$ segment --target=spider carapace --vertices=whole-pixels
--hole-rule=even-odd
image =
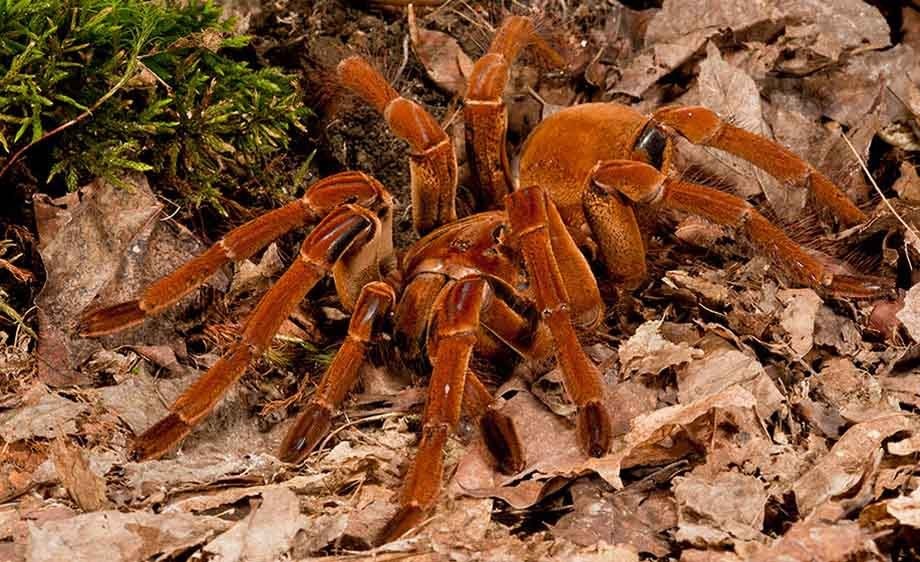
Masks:
[[[607,274],[629,287],[646,276],[645,247],[633,209],[636,204],[681,210],[732,228],[770,258],[794,282],[833,296],[871,297],[887,290],[887,280],[834,274],[741,198],[672,175],[673,135],[744,158],[795,189],[808,189],[815,204],[843,227],[863,222],[864,214],[825,176],[777,143],[727,123],[704,107],[668,107],[646,116],[616,103],[585,104],[562,110],[541,122],[524,142],[515,179],[506,152],[507,111],[502,98],[512,61],[525,46],[551,53],[528,18],[514,16],[504,20],[487,53],[474,65],[464,100],[464,122],[480,212],[458,220],[456,211],[457,161],[449,137],[435,119],[418,104],[399,95],[376,70],[360,57],[345,58],[336,69],[341,83],[379,111],[394,134],[409,143],[413,224],[422,237],[397,264],[392,242],[393,198],[379,182],[364,173],[344,172],[314,183],[301,199],[236,228],[206,252],[149,287],[139,299],[85,313],[78,329],[91,337],[125,329],[177,302],[228,262],[246,259],[288,230],[315,223],[296,260],[266,294],[246,322],[239,340],[171,405],[171,413],[136,439],[135,451],[142,460],[167,454],[215,407],[227,389],[266,348],[283,321],[321,278],[331,273],[342,305],[352,311],[347,337],[284,440],[280,457],[293,463],[302,460],[330,430],[333,416],[354,384],[369,345],[391,316],[398,348],[415,364],[430,365],[430,382],[419,449],[400,495],[400,509],[384,530],[382,540],[396,538],[419,522],[438,499],[443,470],[443,447],[464,413],[477,419],[497,467],[508,474],[521,470],[525,463],[513,420],[491,408],[492,397],[470,365],[472,353],[510,353],[538,361],[556,355],[568,396],[577,407],[577,432],[585,454],[603,456],[612,442],[609,414],[603,406],[604,385],[599,371],[580,347],[576,331],[594,328],[602,320],[604,305],[584,250],[599,258]]]

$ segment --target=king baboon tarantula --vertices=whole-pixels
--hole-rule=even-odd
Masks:
[[[352,314],[346,338],[306,406],[287,433],[279,456],[290,463],[302,460],[330,429],[333,416],[353,385],[367,348],[391,314],[399,351],[408,358],[428,357],[432,367],[419,449],[399,500],[400,508],[383,533],[384,541],[397,537],[419,522],[436,501],[442,481],[443,447],[464,412],[477,419],[497,466],[509,474],[523,469],[522,447],[511,420],[490,407],[492,397],[469,364],[472,353],[511,353],[537,360],[556,355],[568,395],[577,408],[577,434],[585,453],[601,457],[611,448],[611,422],[602,402],[604,387],[599,371],[580,347],[576,330],[596,327],[603,318],[604,303],[582,247],[592,244],[608,274],[630,286],[646,276],[645,247],[633,210],[635,204],[685,211],[737,230],[788,274],[793,283],[810,286],[826,294],[868,297],[881,292],[885,283],[873,278],[835,275],[742,199],[671,175],[673,135],[744,158],[794,188],[809,189],[815,202],[845,227],[862,222],[865,216],[827,177],[777,143],[729,124],[704,107],[666,107],[647,117],[616,103],[591,103],[564,109],[541,122],[525,141],[514,178],[506,151],[507,110],[501,98],[513,59],[528,45],[547,51],[528,17],[508,17],[498,30],[488,52],[475,63],[464,98],[464,117],[480,212],[458,220],[456,211],[457,161],[449,137],[435,119],[418,104],[399,95],[364,59],[354,56],[341,61],[337,70],[340,81],[382,114],[393,133],[409,143],[413,222],[422,237],[398,260],[392,245],[393,208],[391,195],[378,181],[360,172],[344,172],[314,183],[301,199],[236,228],[206,252],[149,287],[139,299],[86,313],[80,322],[83,335],[98,336],[136,325],[187,295],[228,262],[244,260],[287,231],[316,222],[297,259],[266,294],[247,321],[239,340],[171,405],[171,413],[136,439],[136,453],[141,460],[160,457],[184,439],[268,346],[282,322],[320,279],[331,272],[340,301]]]

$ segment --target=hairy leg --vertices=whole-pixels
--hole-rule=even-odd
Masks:
[[[472,166],[479,185],[478,200],[483,209],[499,208],[503,199],[514,187],[506,149],[507,111],[502,96],[509,77],[510,67],[522,49],[531,44],[553,62],[561,66],[562,60],[535,32],[535,26],[529,18],[520,16],[510,16],[504,20],[495,35],[489,49],[475,64],[471,73],[464,101],[464,118],[466,130],[466,144]]]
[[[567,394],[578,408],[578,437],[583,450],[595,457],[604,455],[610,448],[612,436],[609,415],[603,405],[604,387],[600,373],[584,352],[579,342],[573,324],[568,286],[560,268],[556,252],[557,247],[566,247],[552,242],[553,230],[551,226],[553,212],[552,203],[539,187],[529,187],[513,193],[506,198],[506,206],[513,234],[519,242],[538,306],[554,340],[556,356],[562,370]]]
[[[413,222],[417,231],[423,235],[439,226],[456,220],[457,162],[450,139],[438,122],[420,105],[399,95],[377,70],[361,57],[353,55],[340,62],[337,69],[339,81],[362,98],[383,116],[394,135],[408,142],[410,146],[410,167]]]
[[[343,206],[326,217],[304,241],[299,257],[264,296],[246,322],[240,340],[231,346],[218,362],[188,388],[170,407],[171,413],[136,439],[135,454],[140,459],[156,458],[163,455],[190,433],[193,427],[202,421],[218,403],[229,387],[239,379],[250,362],[264,352],[282,323],[314,285],[329,272],[336,261],[352,247],[372,237],[375,227],[379,225],[376,216],[363,208],[355,206]]]
[[[695,106],[665,108],[658,111],[653,115],[653,120],[668,126],[695,144],[710,146],[740,157],[750,162],[782,181],[796,187],[810,190],[815,201],[830,212],[845,228],[865,222],[866,216],[834,183],[803,160],[776,142],[725,122],[707,108]]]
[[[594,177],[592,187],[598,194],[617,197],[623,196],[638,204],[655,205],[692,213],[718,224],[734,228],[743,235],[760,251],[766,255],[797,284],[810,286],[826,294],[862,298],[878,297],[892,288],[891,282],[885,279],[865,276],[838,275],[829,270],[825,265],[808,253],[743,199],[715,189],[669,177],[647,164],[626,160],[617,160],[602,163]]]
[[[281,446],[280,458],[286,462],[296,463],[302,461],[328,432],[331,425],[332,416],[356,382],[359,369],[364,360],[368,345],[380,326],[380,321],[393,307],[396,297],[392,287],[383,282],[374,282],[364,286],[354,308],[345,341],[339,349],[309,401],[286,435]]]
[[[120,331],[140,324],[148,317],[159,313],[196,289],[228,262],[246,259],[275,239],[295,228],[320,220],[333,209],[346,202],[354,202],[371,209],[392,206],[392,198],[375,179],[357,172],[345,172],[328,177],[313,184],[301,199],[249,221],[233,230],[209,249],[175,271],[160,279],[147,288],[139,299],[90,311],[84,314],[76,328],[83,336],[99,336]]]
[[[481,277],[470,277],[453,283],[447,287],[435,315],[436,344],[434,349],[428,349],[433,367],[423,419],[422,435],[418,450],[399,499],[400,509],[383,530],[380,538],[383,543],[397,538],[421,522],[425,515],[434,505],[440,492],[443,473],[443,450],[450,434],[456,430],[466,392],[468,367],[480,326],[479,314],[489,286]]]

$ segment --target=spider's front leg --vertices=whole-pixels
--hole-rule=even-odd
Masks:
[[[603,306],[590,268],[566,229],[554,205],[540,188],[533,186],[514,192],[506,198],[506,208],[513,235],[519,242],[537,304],[554,340],[556,357],[562,371],[566,392],[578,409],[577,432],[580,445],[587,454],[596,457],[605,455],[611,446],[612,432],[610,417],[604,405],[604,384],[600,372],[583,351],[573,324],[573,317],[584,325],[596,325],[602,318]]]
[[[387,542],[397,538],[421,522],[427,512],[434,506],[439,494],[443,472],[443,450],[451,433],[455,431],[459,422],[466,389],[469,364],[480,328],[480,312],[488,290],[488,284],[480,277],[468,277],[447,286],[435,315],[434,325],[436,332],[435,339],[429,346],[429,356],[433,367],[423,419],[422,435],[417,454],[408,474],[399,500],[400,508],[381,533],[380,542]],[[482,390],[470,389],[474,404],[482,402]],[[482,408],[474,406],[473,411]]]
[[[865,222],[866,216],[832,181],[793,153],[777,143],[764,137],[725,122],[709,109],[699,106],[663,108],[654,114],[653,121],[659,122],[671,128],[694,144],[714,147],[744,159],[780,180],[793,186],[810,190],[815,201],[834,216],[846,228]]]
[[[797,284],[810,286],[825,294],[863,298],[878,297],[894,287],[891,280],[878,277],[836,274],[792,240],[743,199],[715,189],[669,177],[647,164],[629,160],[615,160],[600,163],[592,175],[588,192],[600,198],[622,196],[634,203],[668,208],[695,214],[715,223],[733,228],[743,234],[754,246],[765,254]]]
[[[251,362],[265,351],[284,320],[289,316],[311,288],[338,264],[349,256],[356,245],[372,244],[380,237],[381,225],[376,214],[362,207],[347,205],[335,209],[314,229],[303,243],[299,257],[264,296],[246,322],[240,339],[203,375],[189,386],[170,407],[171,413],[138,437],[135,443],[135,455],[141,459],[157,458],[166,453],[188,435],[194,426],[201,422],[217,404],[230,386],[237,381]]]
[[[378,281],[364,286],[353,310],[346,338],[307,404],[286,435],[282,443],[280,457],[285,462],[297,463],[304,459],[327,433],[331,426],[332,416],[356,382],[359,370],[373,336],[379,331],[382,320],[393,307],[396,297],[393,288],[386,283]]]

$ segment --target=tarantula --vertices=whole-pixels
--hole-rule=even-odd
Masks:
[[[160,457],[183,440],[214,408],[225,392],[266,349],[280,325],[316,283],[330,273],[343,306],[352,311],[347,337],[283,442],[280,458],[295,463],[303,459],[330,429],[333,416],[352,387],[369,346],[391,316],[397,349],[408,359],[429,359],[431,372],[420,445],[399,500],[400,508],[383,532],[383,540],[395,538],[417,524],[436,501],[441,486],[444,445],[464,412],[480,420],[480,427],[498,468],[510,474],[523,469],[522,447],[511,419],[490,407],[492,397],[470,365],[471,354],[514,354],[537,361],[555,355],[563,373],[565,390],[577,409],[577,432],[583,451],[602,457],[611,447],[611,422],[603,404],[604,385],[600,373],[579,344],[577,329],[592,329],[603,320],[604,303],[583,248],[593,247],[608,274],[629,287],[646,276],[645,247],[632,207],[642,205],[686,211],[736,229],[788,273],[792,281],[832,295],[870,297],[884,290],[888,282],[870,277],[836,275],[800,247],[743,199],[670,175],[674,135],[742,157],[793,187],[809,189],[815,201],[844,227],[860,223],[866,217],[829,179],[777,143],[724,122],[704,107],[667,107],[649,117],[615,103],[592,103],[564,109],[540,123],[524,143],[515,179],[506,151],[507,110],[501,98],[513,59],[528,45],[549,52],[527,17],[508,17],[497,32],[488,52],[475,63],[464,101],[467,144],[477,181],[479,212],[458,220],[456,209],[457,161],[447,133],[424,108],[400,95],[361,57],[345,58],[337,68],[339,80],[383,115],[392,132],[409,143],[413,224],[422,237],[398,261],[392,244],[393,200],[381,183],[360,172],[344,172],[317,182],[298,200],[234,229],[209,250],[149,287],[139,299],[84,314],[79,331],[90,337],[123,330],[177,302],[228,262],[244,260],[285,232],[318,222],[304,242],[298,258],[265,295],[248,319],[239,340],[171,405],[171,413],[136,439],[135,450],[140,460]]]

